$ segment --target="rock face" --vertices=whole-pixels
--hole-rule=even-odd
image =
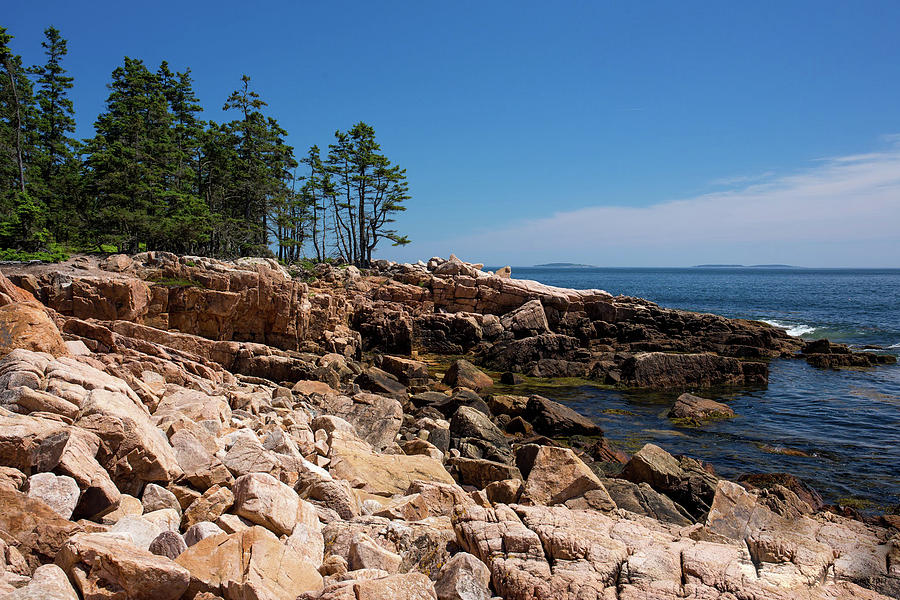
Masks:
[[[364,441],[347,436],[333,436],[329,454],[331,462],[330,469],[332,475],[348,481],[353,486],[373,494],[387,496],[404,492],[413,481],[421,480],[448,483],[454,483],[453,479],[440,462],[430,457],[419,455],[399,455],[377,454]]]
[[[107,534],[78,534],[69,539],[60,550],[55,561],[75,583],[84,598],[116,597],[116,593],[137,600],[176,600],[186,591],[190,578],[189,571],[166,558],[155,555]]]
[[[16,302],[0,307],[0,356],[7,354],[13,350],[19,348],[39,352],[43,352],[59,356],[68,354],[67,348],[56,326],[39,303],[33,302]]]
[[[548,446],[527,445],[519,448],[517,452],[517,465],[526,476],[524,496],[533,503],[547,505],[562,504],[571,499],[581,496],[590,491],[595,491],[603,497],[609,510],[615,506],[597,475],[575,455],[571,449]]]
[[[62,517],[43,501],[33,499],[18,491],[0,486],[0,531],[6,544],[16,548],[33,569],[43,563],[51,562],[67,540],[81,530],[80,526]]]
[[[274,534],[263,528],[256,526],[234,534],[213,536],[200,541],[189,548],[177,558],[176,562],[190,572],[190,594],[206,592],[229,598],[255,598],[261,600],[273,600],[296,597],[303,593],[321,590],[323,585],[321,576],[314,567],[293,550],[280,542]]]
[[[30,497],[41,500],[49,506],[63,518],[70,519],[78,502],[80,491],[77,483],[73,478],[66,476],[57,476],[51,473],[38,473],[29,478],[26,487],[26,492]]]
[[[679,396],[674,405],[667,415],[671,418],[680,419],[699,423],[704,421],[735,417],[734,410],[724,404],[715,401],[684,393]]]
[[[548,436],[561,437],[575,435],[602,435],[602,429],[586,417],[559,403],[537,395],[529,398],[522,416],[532,423],[537,432]]]
[[[235,513],[256,524],[264,526],[278,535],[289,535],[297,523],[300,506],[300,499],[292,488],[282,483],[267,473],[252,473],[239,477],[235,482],[233,488]]]
[[[827,544],[809,538],[805,545],[794,545],[795,551],[779,552],[773,548],[754,556],[745,545],[694,540],[647,518],[624,519],[560,507],[497,506],[492,508],[477,507],[455,512],[453,521],[463,547],[489,565],[496,592],[506,599],[569,599],[642,598],[665,599],[686,598],[827,598],[885,598],[853,583],[863,571],[876,578],[883,577],[887,567],[874,562],[861,566],[858,573],[836,568],[839,576],[824,578],[826,549],[834,553],[840,545],[878,547],[878,538],[870,532],[857,539],[831,534]]]

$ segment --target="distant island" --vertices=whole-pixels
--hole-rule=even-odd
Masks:
[[[555,262],[553,263],[549,263],[534,265],[536,267],[542,267],[565,268],[594,268],[594,265],[583,264],[564,262]]]
[[[782,264],[765,264],[753,265],[731,264],[703,264],[701,265],[695,265],[691,268],[780,268],[801,269],[805,267]]]

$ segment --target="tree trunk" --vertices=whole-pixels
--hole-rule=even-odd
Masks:
[[[22,124],[21,113],[14,74],[8,59],[5,59],[4,64],[8,74],[11,86],[15,108],[16,124],[16,142],[17,162],[18,166],[20,191],[25,193],[25,184],[22,145],[21,136]]]

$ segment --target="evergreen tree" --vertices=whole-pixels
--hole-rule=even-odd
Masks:
[[[327,256],[328,238],[327,208],[326,199],[332,195],[330,175],[323,164],[318,146],[313,145],[301,162],[308,167],[309,173],[301,190],[302,202],[309,216],[310,235],[317,262],[323,262]]]
[[[47,58],[45,65],[32,67],[30,71],[36,78],[37,89],[35,96],[37,107],[34,122],[34,153],[32,164],[34,174],[30,179],[31,193],[41,199],[47,208],[47,225],[56,240],[68,241],[79,223],[75,205],[79,192],[79,168],[75,154],[76,142],[70,135],[75,132],[74,106],[67,93],[73,86],[73,77],[67,76],[61,62],[67,53],[67,43],[56,28],[50,27],[44,31],[46,39],[42,44]]]
[[[336,142],[329,146],[327,169],[334,178],[334,183],[329,192],[336,227],[338,251],[344,259],[362,267],[369,266],[374,251],[382,238],[390,239],[395,246],[409,243],[408,237],[400,235],[389,225],[394,222],[393,214],[406,210],[402,203],[409,198],[405,170],[393,165],[380,151],[380,146],[375,139],[374,128],[361,121],[348,131],[335,133]]]
[[[161,248],[166,228],[168,185],[178,152],[173,138],[172,119],[164,92],[158,78],[148,70],[141,60],[125,57],[124,65],[113,70],[106,112],[100,115],[95,123],[96,135],[86,143],[89,190],[93,204],[91,212],[96,219],[94,230],[105,232],[100,241],[116,245],[122,252],[137,252],[143,243],[147,248]]]
[[[0,243],[3,247],[29,251],[39,250],[49,242],[49,235],[45,227],[47,211],[41,200],[31,195],[28,189],[29,163],[34,154],[34,108],[31,82],[28,78],[20,56],[13,53],[8,44],[12,39],[5,28],[0,27],[0,128],[0,178],[2,185],[0,192]]]
[[[184,72],[173,73],[169,68],[168,63],[164,61],[157,70],[157,77],[168,104],[171,116],[171,144],[168,164],[164,172],[166,179],[164,198],[167,209],[166,217],[165,246],[175,252],[198,252],[206,248],[211,236],[211,217],[208,204],[200,198],[200,150],[204,124],[196,117],[202,110],[193,88],[193,84],[189,68]]]
[[[231,194],[225,210],[230,218],[243,221],[244,230],[240,254],[267,254],[271,230],[269,220],[273,202],[282,200],[289,192],[291,170],[297,166],[291,147],[284,143],[285,132],[274,119],[265,117],[261,111],[266,105],[257,92],[250,89],[250,76],[242,75],[242,86],[228,97],[223,110],[237,110],[241,117],[225,125],[225,132],[237,142],[231,177]]]

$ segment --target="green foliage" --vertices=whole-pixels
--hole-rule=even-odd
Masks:
[[[270,256],[288,264],[299,260],[311,249],[317,262],[336,260],[367,266],[381,239],[397,245],[409,241],[393,229],[393,217],[409,198],[405,172],[382,155],[372,127],[360,122],[346,132],[337,132],[324,160],[318,146],[312,146],[299,163],[286,139],[287,133],[266,110],[267,106],[246,74],[222,106],[232,120],[222,123],[201,120],[202,107],[193,88],[191,70],[174,71],[165,60],[153,71],[140,59],[128,57],[112,73],[105,108],[94,123],[94,135],[83,141],[74,140],[75,112],[69,93],[74,83],[63,65],[68,49],[59,29],[48,27],[44,32],[45,63],[26,68],[10,46],[12,36],[0,26],[0,244],[9,256],[37,256],[53,260],[62,255],[60,247],[131,253],[144,250],[231,257],[241,255]],[[304,174],[295,173],[302,162]]]

